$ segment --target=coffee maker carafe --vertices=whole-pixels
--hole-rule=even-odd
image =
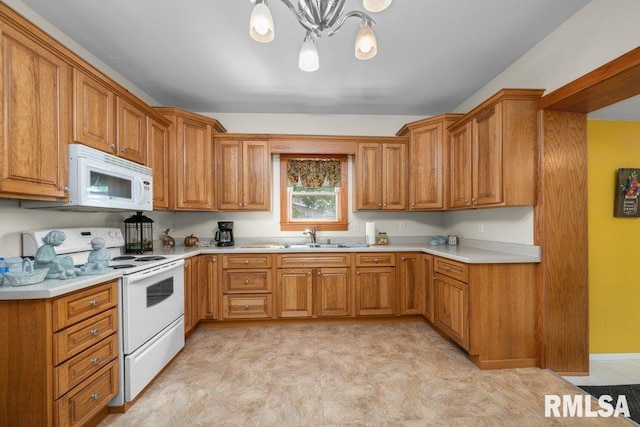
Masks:
[[[214,240],[216,241],[216,246],[233,246],[234,242],[232,228],[233,230],[233,222],[229,221],[222,221],[218,223],[218,231],[216,231]]]

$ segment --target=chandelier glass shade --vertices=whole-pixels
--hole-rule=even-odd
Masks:
[[[304,41],[299,54],[299,67],[305,71],[316,71],[319,67],[319,56],[314,41],[327,31],[329,37],[339,31],[347,19],[352,17],[360,19],[360,28],[355,43],[355,57],[364,61],[373,58],[377,53],[377,42],[373,27],[376,23],[371,16],[364,12],[357,10],[345,12],[345,0],[279,0],[288,7],[306,31]],[[275,38],[273,19],[266,0],[249,0],[255,2],[250,19],[250,36],[258,42],[267,43]],[[363,5],[368,11],[377,12],[383,10],[388,7],[392,0],[363,0]]]

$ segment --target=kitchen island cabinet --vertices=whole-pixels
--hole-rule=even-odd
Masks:
[[[445,193],[448,189],[448,142],[449,136],[448,127],[463,114],[444,114],[406,124],[398,131],[397,136],[409,136],[408,189],[409,211],[436,210],[444,210],[448,205],[448,198]]]
[[[537,103],[544,91],[537,89],[503,89],[449,126],[450,138],[450,208],[458,208],[535,205],[537,140]]]
[[[61,426],[84,425],[106,415],[107,404],[118,392],[118,281],[114,280],[51,299],[0,300],[0,345],[3,349],[0,353],[0,426],[32,425],[43,426]]]
[[[0,119],[2,134],[0,141],[0,197],[41,200],[61,200],[67,197],[67,144],[70,139],[71,83],[71,68],[65,61],[33,38],[15,28],[8,22],[0,21],[2,59],[2,74],[0,86],[2,94],[2,112]]]
[[[268,142],[264,140],[240,139],[234,134],[230,140],[226,135],[216,137],[215,146],[215,171],[217,191],[217,209],[226,211],[251,210],[271,210],[271,162]]]

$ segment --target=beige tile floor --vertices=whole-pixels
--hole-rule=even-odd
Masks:
[[[444,426],[631,425],[621,418],[544,418],[544,394],[573,395],[581,391],[550,372],[534,368],[486,371],[478,370],[462,352],[422,322],[317,324],[230,328],[199,328],[189,339],[184,350],[126,414],[109,415],[100,426],[318,426],[353,425],[416,426],[431,425]]]

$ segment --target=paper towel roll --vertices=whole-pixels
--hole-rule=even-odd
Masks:
[[[367,244],[371,245],[375,245],[376,243],[376,233],[375,222],[366,222],[365,227],[365,240]]]

